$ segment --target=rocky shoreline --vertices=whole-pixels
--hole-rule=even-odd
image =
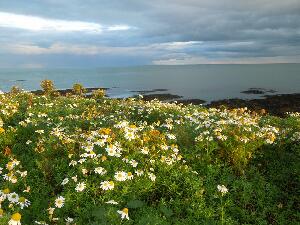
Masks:
[[[300,93],[295,93],[293,94],[283,94],[269,95],[265,95],[264,98],[244,99],[235,98],[231,99],[226,99],[218,100],[207,103],[203,100],[199,99],[179,99],[173,98],[167,99],[172,102],[183,103],[181,104],[188,105],[186,104],[202,105],[205,107],[212,107],[216,108],[225,107],[230,109],[246,107],[252,111],[261,112],[263,111],[271,115],[282,117],[286,116],[286,112],[300,112]],[[144,95],[144,99],[148,101],[154,99],[164,100],[169,96],[175,96],[170,94],[162,95],[153,94],[145,96]]]
[[[264,110],[271,115],[279,116],[282,117],[286,116],[286,112],[300,112],[300,93],[295,93],[293,94],[287,94],[267,95],[263,97],[265,98],[259,99],[251,99],[247,100],[235,98],[236,99],[229,99],[214,101],[207,105],[209,107],[217,107],[225,106],[229,108],[235,108],[246,107],[251,110],[255,111],[259,111]]]
[[[168,89],[155,89],[151,90],[131,91],[134,93],[143,95],[143,99],[146,101],[150,101],[156,99],[163,101],[181,103],[185,105],[191,104],[198,105],[202,105],[205,107],[213,107],[217,108],[224,107],[231,109],[236,108],[246,107],[252,111],[260,112],[264,111],[269,114],[282,117],[286,116],[286,112],[300,112],[300,93],[288,94],[276,94],[268,95],[268,93],[274,93],[277,91],[258,88],[250,88],[249,90],[241,92],[241,93],[258,95],[267,94],[262,96],[264,98],[241,99],[239,98],[225,99],[213,101],[209,103],[201,99],[185,99],[181,96],[169,93],[167,93]],[[65,95],[68,93],[72,93],[72,89],[63,89],[61,90],[57,90],[61,95]],[[100,88],[91,88],[86,88],[86,96],[88,97],[95,90]],[[38,95],[43,93],[42,90],[31,91],[31,92]],[[100,89],[109,90],[109,88],[102,88]],[[157,92],[164,92],[162,93],[155,93]],[[138,95],[133,96],[137,97]]]
[[[225,107],[230,109],[246,107],[252,111],[260,112],[264,112],[274,116],[285,117],[288,112],[300,112],[300,93],[288,94],[273,94],[277,92],[271,89],[255,88],[251,88],[246,91],[242,91],[241,93],[255,95],[259,95],[261,98],[255,98],[255,96],[250,99],[243,99],[237,98],[216,100],[209,103],[201,99],[182,99],[182,96],[174,95],[169,93],[161,94],[157,94],[149,92],[151,94],[144,95],[144,100],[149,101],[149,100],[158,99],[162,101],[167,101],[181,103],[185,105],[189,104],[200,105],[200,104],[206,107],[212,107],[216,108]]]

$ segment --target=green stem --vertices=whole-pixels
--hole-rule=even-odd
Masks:
[[[221,198],[221,224],[223,225],[224,223],[224,212],[223,201],[223,197],[222,199],[223,195]]]
[[[206,145],[207,155],[207,159],[209,155],[209,145],[207,140]]]

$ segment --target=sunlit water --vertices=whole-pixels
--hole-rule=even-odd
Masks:
[[[258,95],[239,93],[250,88],[257,88],[272,89],[280,93],[300,93],[300,64],[270,64],[268,65],[197,65],[175,66],[148,66],[113,68],[87,69],[0,69],[0,90],[5,91],[9,91],[12,85],[17,85],[26,90],[33,90],[40,89],[40,81],[44,79],[49,79],[54,81],[57,89],[71,88],[74,83],[81,83],[86,87],[106,87],[111,89],[108,92],[109,96],[114,97],[128,97],[137,93],[131,91],[159,89],[168,89],[168,91],[158,93],[167,93],[176,94],[188,98],[198,98],[208,101],[229,98],[253,98],[262,97]]]

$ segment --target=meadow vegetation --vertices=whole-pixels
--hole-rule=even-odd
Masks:
[[[44,95],[37,95],[14,88],[10,93],[0,95],[0,225],[13,224],[75,224],[79,225],[122,224],[154,225],[183,224],[299,224],[299,189],[300,113],[290,113],[285,119],[248,111],[246,108],[230,110],[226,109],[205,108],[200,106],[165,103],[155,100],[149,102],[143,101],[142,97],[121,100],[105,98],[103,90],[95,91],[90,98],[85,98],[83,85],[74,84],[72,95],[61,96],[56,92],[52,81],[42,81]]]

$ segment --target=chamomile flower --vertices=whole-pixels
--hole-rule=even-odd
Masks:
[[[127,178],[128,180],[132,180],[133,178],[133,174],[130,172],[127,173]]]
[[[17,171],[23,179],[25,177],[27,176],[27,171]]]
[[[29,193],[31,189],[30,186],[27,186],[25,190],[22,191],[25,192]]]
[[[151,181],[155,181],[156,180],[156,176],[152,173],[148,173],[148,175]]]
[[[102,175],[106,174],[107,171],[102,167],[98,167],[94,169],[94,172],[98,174]]]
[[[67,217],[65,220],[67,225],[73,222],[75,220],[73,218]]]
[[[118,181],[125,181],[126,180],[128,176],[126,172],[122,171],[119,171],[115,173],[114,178]]]
[[[75,189],[77,192],[81,192],[85,189],[86,185],[84,182],[80,182],[82,183],[78,183]]]
[[[141,176],[145,173],[141,170],[136,170],[135,172],[137,176]]]
[[[35,132],[39,134],[44,134],[44,130],[36,130]]]
[[[116,205],[119,203],[113,200],[111,200],[104,203]]]
[[[104,190],[110,190],[114,189],[114,182],[112,181],[105,181],[101,182],[100,188]]]
[[[133,168],[137,167],[138,163],[137,161],[133,160],[132,159],[129,163],[133,166],[131,167],[135,167]]]
[[[77,182],[77,175],[75,176],[73,176],[72,179],[74,182]]]
[[[121,219],[125,219],[124,218],[128,220],[129,220],[128,212],[128,208],[124,208],[123,210],[118,210],[117,212],[121,215]]]
[[[217,188],[219,192],[221,192],[222,195],[225,195],[228,191],[229,190],[225,187],[227,186],[222,185],[218,185]]]
[[[14,193],[10,193],[7,197],[8,201],[10,201],[12,203],[17,203],[19,200],[19,195],[17,193],[13,192]]]
[[[46,222],[42,221],[35,221],[35,224],[44,225],[48,225]]]
[[[141,149],[141,153],[146,154],[146,156],[149,152],[148,148],[145,147]]]
[[[88,172],[88,170],[84,168],[82,170],[83,175],[86,175]]]
[[[25,198],[26,197],[20,197],[18,203],[20,206],[22,210],[24,207],[28,207],[30,205],[30,201]]]
[[[115,146],[111,144],[107,146],[106,149],[108,155],[111,156],[115,156],[117,152],[116,150],[117,150],[116,146]]]
[[[74,166],[78,163],[76,161],[72,160],[71,161],[69,164],[69,166]]]
[[[68,183],[70,181],[68,180],[70,179],[66,178],[62,181],[61,185],[64,185]]]
[[[136,137],[134,132],[130,131],[128,132],[126,132],[124,136],[126,139],[130,141],[131,140],[135,139]]]
[[[62,208],[64,206],[65,198],[61,196],[57,197],[59,198],[56,198],[55,202],[55,206],[58,208]]]

